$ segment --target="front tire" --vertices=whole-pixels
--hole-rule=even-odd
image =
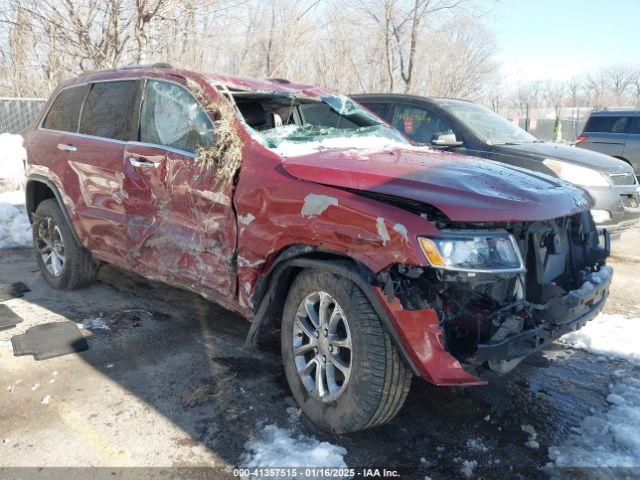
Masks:
[[[43,276],[49,285],[59,290],[72,290],[84,287],[93,282],[97,274],[98,264],[87,250],[78,244],[55,199],[47,199],[40,203],[36,210],[32,227],[34,248],[38,265]]]
[[[388,422],[400,411],[408,393],[412,375],[398,354],[367,298],[355,284],[346,278],[329,273],[308,269],[302,271],[295,279],[288,293],[283,314],[281,334],[281,347],[286,376],[294,397],[305,414],[320,427],[338,433],[347,433],[369,428]]]

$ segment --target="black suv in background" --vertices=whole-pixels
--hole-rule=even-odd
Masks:
[[[435,148],[444,149],[497,161],[558,177],[583,188],[597,201],[591,213],[598,228],[605,228],[615,237],[640,219],[638,183],[630,164],[610,156],[565,145],[541,141],[498,114],[480,105],[468,101],[445,98],[434,98],[397,94],[364,94],[351,97],[391,124],[402,133],[418,144],[427,144]]]
[[[596,151],[622,159],[631,165],[637,175],[640,175],[640,110],[602,110],[592,112],[581,134],[576,141],[576,146],[586,149]]]

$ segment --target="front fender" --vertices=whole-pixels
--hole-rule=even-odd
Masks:
[[[465,371],[457,360],[446,351],[442,337],[442,332],[435,310],[431,309],[413,310],[405,310],[397,298],[389,302],[380,288],[376,286],[374,273],[364,266],[348,259],[311,258],[303,256],[295,256],[278,260],[266,277],[267,286],[258,307],[246,340],[247,346],[255,345],[262,327],[279,316],[287,291],[292,279],[288,273],[306,268],[330,272],[349,279],[356,284],[365,295],[371,304],[401,357],[414,374],[434,384],[441,386],[466,386],[487,384]],[[308,250],[306,254],[310,254],[314,250]]]

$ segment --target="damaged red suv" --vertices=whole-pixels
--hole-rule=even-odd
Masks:
[[[74,289],[91,283],[101,262],[113,264],[145,276],[197,292],[252,320],[248,344],[279,331],[286,378],[301,409],[318,425],[342,434],[386,423],[402,408],[413,374],[440,386],[481,385],[484,368],[507,372],[524,357],[597,316],[607,298],[612,272],[605,264],[610,242],[598,235],[589,211],[592,201],[583,190],[547,176],[479,159],[412,146],[403,136],[353,101],[326,89],[290,83],[200,74],[158,64],[87,74],[61,84],[24,140],[28,153],[27,203],[38,264],[46,281],[56,289]]]

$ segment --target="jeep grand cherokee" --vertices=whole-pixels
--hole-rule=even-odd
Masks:
[[[413,374],[440,386],[485,384],[481,376],[486,367],[505,373],[526,356],[595,317],[605,304],[612,272],[606,264],[608,238],[603,246],[589,211],[591,200],[581,189],[545,175],[471,157],[411,146],[404,137],[354,102],[322,87],[196,73],[156,64],[87,74],[64,83],[54,92],[25,141],[28,154],[27,208],[33,225],[33,243],[42,275],[52,287],[64,290],[89,285],[103,262],[200,293],[253,321],[247,343],[279,331],[286,376],[294,396],[306,415],[319,425],[337,432],[350,432],[383,424],[393,418],[404,403]]]

